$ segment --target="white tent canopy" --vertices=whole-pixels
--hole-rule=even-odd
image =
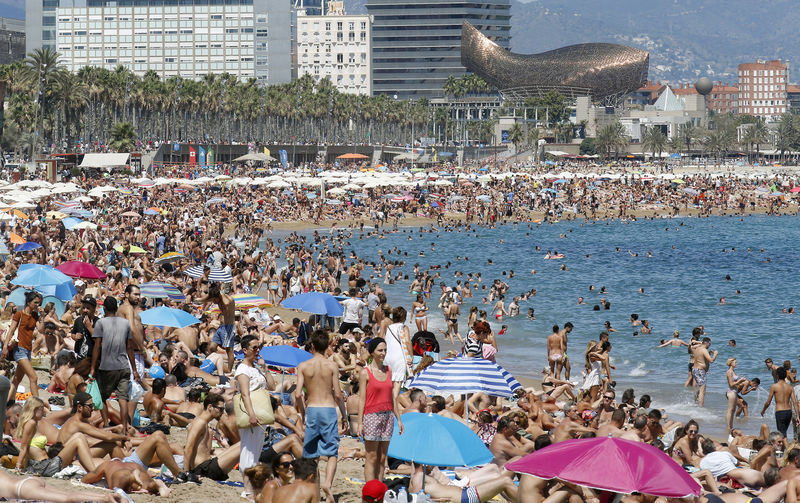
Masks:
[[[107,168],[124,166],[128,164],[130,155],[129,153],[86,153],[79,167],[84,168]]]

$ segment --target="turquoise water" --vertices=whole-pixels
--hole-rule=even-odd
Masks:
[[[569,356],[572,363],[572,381],[580,380],[586,341],[597,338],[607,319],[618,332],[611,334],[613,373],[619,395],[631,386],[638,397],[647,392],[654,400],[654,406],[665,409],[671,417],[697,419],[706,432],[721,433],[724,427],[725,360],[734,355],[738,361],[737,374],[762,379],[762,389],[748,394],[751,418],[735,422],[747,432],[755,432],[761,423],[759,413],[772,380],[762,361],[769,355],[777,364],[788,358],[797,367],[797,315],[780,314],[783,307],[800,307],[795,249],[800,233],[797,217],[745,217],[727,217],[644,220],[633,222],[561,222],[556,224],[505,226],[492,229],[420,235],[416,229],[404,229],[381,240],[353,235],[345,251],[353,250],[367,260],[378,260],[378,250],[399,249],[406,264],[402,270],[410,275],[415,262],[427,269],[429,265],[451,263],[449,269],[441,269],[441,281],[455,285],[454,272],[481,272],[485,286],[498,277],[511,285],[506,300],[534,287],[538,294],[521,304],[521,316],[491,323],[496,333],[502,323],[509,325],[509,334],[499,338],[498,362],[518,377],[538,377],[545,362],[546,338],[554,324],[572,323],[576,326],[569,339]],[[709,373],[706,407],[701,409],[693,405],[693,392],[682,387],[687,375],[687,349],[656,348],[660,340],[670,338],[675,329],[688,341],[693,327],[703,325],[714,349],[721,351]],[[408,280],[385,286],[391,304],[409,307],[413,299],[408,292]],[[653,334],[634,337],[629,319],[631,312],[650,322]],[[432,308],[430,328],[435,332],[446,325],[438,309],[438,286],[428,306]],[[491,305],[481,304],[481,291],[474,291],[476,298],[466,299],[460,310],[462,331],[471,305],[490,311]],[[548,249],[565,254],[564,260],[543,260]],[[592,311],[602,296],[611,303],[611,310]],[[527,320],[527,308],[535,308],[536,320]],[[771,408],[765,420],[774,429]],[[728,347],[728,339],[736,339],[737,348]],[[516,275],[511,279],[501,273],[512,270]],[[468,262],[455,260],[458,255],[470,257]],[[577,305],[578,296],[583,296],[587,305]],[[720,297],[726,297],[727,304],[719,305]]]

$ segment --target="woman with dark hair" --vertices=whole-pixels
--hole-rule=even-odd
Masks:
[[[34,291],[27,291],[25,295],[25,308],[13,314],[11,326],[5,335],[1,358],[7,358],[11,356],[17,362],[17,366],[8,395],[7,400],[13,400],[16,396],[17,388],[24,376],[28,376],[31,396],[38,397],[38,382],[36,373],[30,361],[36,325],[42,300],[42,295]],[[12,353],[12,344],[14,348]]]
[[[251,399],[251,392],[268,387],[266,378],[256,366],[256,362],[261,346],[257,336],[247,335],[241,339],[241,347],[244,353],[244,358],[237,368],[234,374],[239,393],[241,393],[242,403],[246,410],[249,417],[249,427],[239,429],[241,448],[239,467],[245,481],[245,492],[252,494],[253,490],[244,474],[247,469],[257,464],[265,441],[266,425],[261,424],[254,410]]]
[[[398,411],[397,398],[400,386],[393,386],[392,369],[384,363],[387,350],[386,342],[381,338],[373,338],[367,346],[371,357],[369,365],[361,371],[359,379],[359,396],[361,405],[357,422],[357,435],[363,436],[365,444],[365,480],[383,479],[384,471],[395,418],[398,422],[400,434],[403,434],[403,425]]]
[[[698,467],[703,455],[700,445],[699,426],[697,422],[692,419],[686,423],[680,435],[676,434],[676,439],[668,451],[674,460],[683,466],[691,466]]]

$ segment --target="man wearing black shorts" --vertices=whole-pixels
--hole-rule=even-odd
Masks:
[[[211,438],[208,425],[212,419],[218,420],[222,415],[225,408],[225,403],[221,394],[209,393],[203,402],[204,408],[203,412],[190,423],[184,453],[185,469],[196,475],[218,481],[228,480],[228,474],[239,461],[240,449],[240,444],[238,443],[217,452],[216,456],[212,457],[212,449]]]

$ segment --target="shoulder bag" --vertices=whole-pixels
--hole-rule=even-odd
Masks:
[[[269,392],[265,389],[261,388],[250,392],[250,399],[256,416],[259,420],[260,424],[265,425],[274,424],[274,414],[271,403],[271,398]],[[249,414],[243,401],[241,393],[237,393],[233,398],[235,416],[237,427],[242,429],[251,427]]]

